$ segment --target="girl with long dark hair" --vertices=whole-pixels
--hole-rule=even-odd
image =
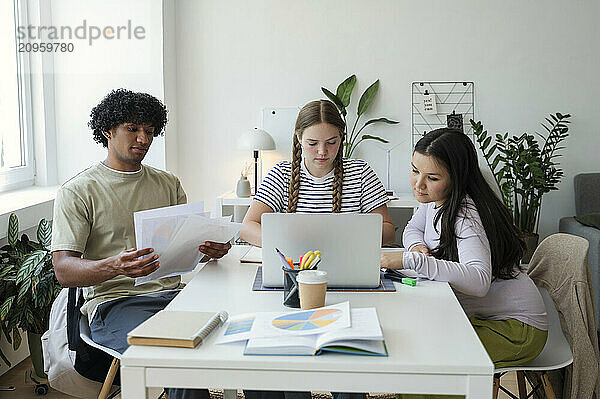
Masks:
[[[430,132],[418,141],[413,152],[410,175],[410,182],[416,198],[421,204],[404,230],[403,241],[406,252],[382,254],[382,267],[394,269],[412,269],[432,279],[449,282],[496,368],[525,364],[536,358],[543,348],[547,337],[546,313],[542,298],[533,282],[519,267],[525,244],[518,229],[514,224],[509,211],[491,189],[479,169],[476,151],[472,141],[461,131],[445,128]]]

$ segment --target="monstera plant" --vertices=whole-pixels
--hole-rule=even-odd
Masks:
[[[43,362],[40,369],[36,362],[36,356],[41,357],[41,347],[39,343],[39,338],[48,328],[51,305],[61,289],[53,270],[50,246],[52,232],[50,223],[44,219],[40,221],[37,230],[37,236],[38,242],[31,241],[27,235],[18,236],[19,226],[16,214],[11,214],[9,218],[8,231],[8,244],[0,248],[0,329],[15,351],[20,347],[21,341],[20,329],[28,332],[29,345],[32,358],[37,374],[41,377],[43,373]],[[6,364],[11,366],[7,357],[0,349],[0,356]]]
[[[360,98],[356,114],[352,129],[348,132],[347,113],[347,108],[350,102],[351,95],[354,89],[357,79],[355,74],[346,79],[338,86],[335,94],[329,90],[323,87],[321,88],[323,92],[337,107],[346,123],[344,147],[344,157],[349,158],[360,143],[366,140],[374,140],[385,143],[389,141],[380,137],[367,134],[360,135],[367,126],[377,123],[396,124],[400,122],[382,118],[371,119],[366,122],[357,130],[356,130],[361,117],[367,110],[372,103],[377,94],[380,84],[378,79],[366,89]]]

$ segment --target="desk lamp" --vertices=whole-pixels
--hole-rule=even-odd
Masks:
[[[258,186],[258,158],[260,150],[273,150],[276,148],[274,140],[269,133],[262,129],[255,127],[244,134],[240,137],[237,144],[239,149],[248,149],[253,150],[254,164],[254,172],[255,180],[254,193],[256,193]]]

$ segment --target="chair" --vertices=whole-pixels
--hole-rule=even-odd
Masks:
[[[109,399],[115,397],[120,391],[119,387],[111,393],[111,389],[119,368],[119,361],[121,354],[111,349],[98,344],[91,339],[88,318],[79,311],[83,303],[83,297],[81,294],[81,289],[73,287],[69,289],[69,297],[67,305],[67,324],[69,349],[73,350],[76,354],[75,361],[75,369],[78,373],[91,380],[103,383],[98,399]],[[108,373],[104,370],[108,369]]]
[[[594,292],[594,303],[596,311],[596,325],[600,336],[600,230],[593,227],[586,226],[580,223],[573,217],[565,217],[560,219],[559,226],[559,231],[579,236],[587,239],[590,245],[589,254],[590,269],[592,278],[592,284]],[[586,173],[575,175],[574,180],[575,208],[576,216],[582,216],[593,213],[600,213],[600,173]]]
[[[570,365],[573,361],[573,355],[570,347],[562,331],[558,313],[551,297],[547,290],[542,287],[538,287],[546,308],[548,321],[548,339],[541,353],[531,362],[528,365],[496,369],[494,379],[494,399],[496,399],[498,394],[498,388],[514,399],[525,399],[531,396],[543,385],[547,398],[552,399],[556,398],[555,394],[549,381],[546,372],[564,367]],[[510,371],[516,371],[519,394],[517,397],[500,385],[500,377]],[[533,391],[527,396],[525,382],[525,371],[542,371],[541,383],[537,384],[532,384]]]
[[[120,393],[120,387],[116,389],[111,393],[112,384],[119,369],[119,365],[121,354],[113,349],[98,344],[92,340],[87,316],[83,315],[81,317],[79,326],[81,339],[88,345],[104,352],[113,357],[110,367],[102,386],[98,399],[111,399]]]

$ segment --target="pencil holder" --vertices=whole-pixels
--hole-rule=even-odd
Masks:
[[[294,308],[300,308],[300,303],[298,285],[296,278],[300,270],[294,270],[290,268],[282,268],[284,275],[283,298],[283,302],[284,306]]]

